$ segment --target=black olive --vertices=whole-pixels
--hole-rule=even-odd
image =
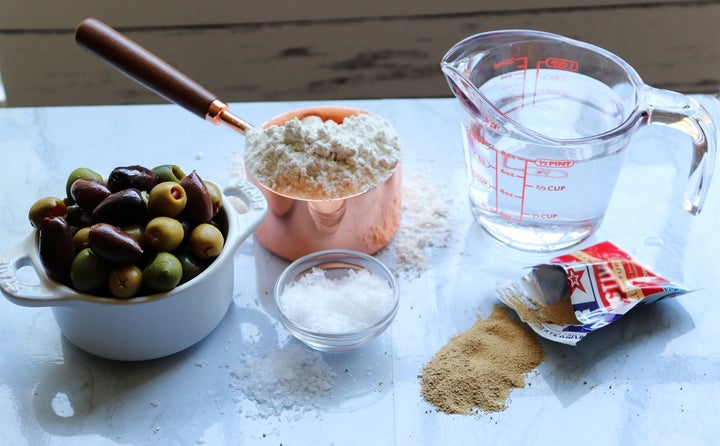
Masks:
[[[102,259],[110,263],[124,265],[131,264],[139,260],[142,256],[144,252],[141,246],[135,239],[118,227],[105,223],[99,223],[90,227],[88,238],[88,245],[95,254]]]
[[[71,265],[75,256],[75,251],[72,233],[70,226],[64,218],[53,218],[45,217],[41,223],[39,230],[39,252],[41,260],[49,277],[57,281],[65,284],[69,283]]]
[[[118,226],[128,225],[138,223],[142,223],[146,215],[147,207],[142,194],[139,189],[126,189],[113,193],[96,206],[92,213],[93,220],[96,222],[109,223]]]
[[[213,216],[213,206],[211,197],[205,184],[198,174],[194,170],[179,182],[185,191],[187,199],[184,214],[192,224],[196,225],[210,222]]]
[[[77,180],[72,184],[70,189],[71,197],[76,204],[87,211],[91,211],[101,202],[111,194],[110,190],[104,182],[93,179],[88,179],[82,178]]]
[[[138,189],[142,191],[150,191],[157,183],[157,175],[151,170],[145,167],[137,165],[118,167],[114,168],[108,177],[107,185],[112,192],[117,192],[122,190],[131,188]]]

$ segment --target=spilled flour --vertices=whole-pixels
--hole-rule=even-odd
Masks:
[[[392,258],[396,267],[404,271],[420,273],[428,267],[434,249],[448,246],[452,236],[452,230],[450,216],[450,203],[446,196],[440,197],[440,191],[444,190],[442,186],[428,176],[418,173],[409,174],[404,171],[402,193],[402,212],[400,226],[393,240],[386,249]]]

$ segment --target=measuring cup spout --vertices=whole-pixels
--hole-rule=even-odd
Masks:
[[[443,62],[441,68],[445,76],[451,91],[456,98],[460,103],[463,110],[468,114],[472,121],[490,127],[499,133],[503,133],[512,130],[517,131],[516,126],[509,122],[477,88],[465,74],[463,70],[457,67],[456,65]]]
[[[441,68],[445,76],[451,91],[458,100],[465,111],[475,116],[482,115],[488,107],[489,103],[482,95],[467,77],[464,72],[456,67],[455,65],[443,62]]]

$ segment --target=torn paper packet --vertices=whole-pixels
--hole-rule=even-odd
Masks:
[[[519,280],[498,291],[500,300],[515,310],[521,319],[540,335],[548,339],[574,346],[588,334],[617,320],[637,305],[652,303],[665,298],[674,297],[691,291],[682,285],[658,276],[637,262],[628,254],[610,242],[605,241],[574,252],[551,259],[549,263],[531,267],[530,272]]]

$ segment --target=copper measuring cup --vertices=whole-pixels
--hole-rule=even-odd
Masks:
[[[248,178],[259,187],[268,202],[270,211],[255,232],[256,239],[273,253],[288,260],[294,260],[309,253],[326,249],[349,249],[373,254],[389,243],[399,227],[401,208],[401,170],[399,164],[390,176],[382,183],[358,195],[327,200],[305,200],[279,194],[253,179],[248,173]],[[87,18],[79,24],[75,33],[76,42],[114,68],[162,97],[215,124],[224,124],[244,135],[253,126],[230,112],[228,105],[202,86],[130,39],[97,19]],[[345,117],[356,115],[364,111],[345,107],[319,106],[295,110],[276,116],[261,127],[280,125],[293,118],[302,118],[311,115],[341,123]]]
[[[256,239],[272,252],[288,260],[294,260],[312,252],[329,249],[348,249],[373,254],[388,244],[396,233],[400,223],[401,209],[401,170],[399,164],[387,179],[378,185],[357,195],[333,199],[317,200],[302,199],[283,195],[272,190],[257,181],[248,173],[248,179],[259,187],[268,202],[269,212],[255,232]],[[274,117],[262,126],[280,125],[294,118],[302,119],[308,116],[318,116],[324,121],[331,120],[340,123],[347,117],[365,112],[358,109],[334,106],[318,106],[293,110]]]

